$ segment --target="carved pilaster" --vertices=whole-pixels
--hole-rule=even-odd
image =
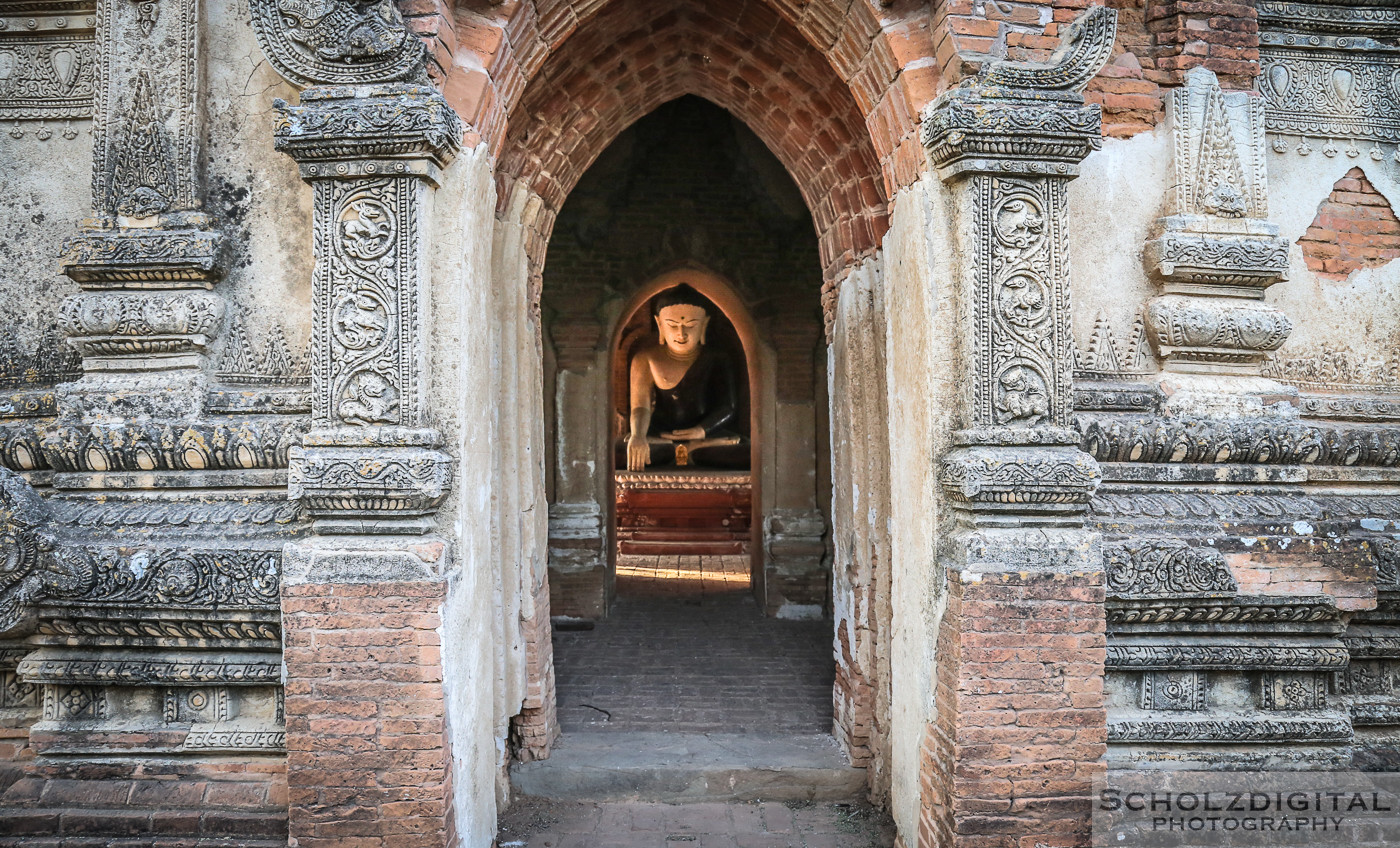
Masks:
[[[1074,346],[1070,331],[1070,289],[1066,185],[1078,173],[1078,163],[1101,143],[1099,107],[1085,104],[1079,93],[1107,59],[1116,29],[1115,12],[1096,6],[1068,28],[1053,64],[993,63],[974,82],[942,95],[924,115],[923,140],[935,169],[957,198],[961,238],[974,248],[963,271],[959,294],[963,358],[968,371],[953,451],[943,460],[942,479],[945,493],[971,523],[1077,523],[1100,478],[1096,462],[1078,449],[1071,427]]]
[[[1164,294],[1149,301],[1145,310],[1149,338],[1163,364],[1169,407],[1192,409],[1192,397],[1243,392],[1286,395],[1284,388],[1258,377],[1264,357],[1284,344],[1293,326],[1285,313],[1262,301],[1266,288],[1286,278],[1289,245],[1267,218],[1267,180],[1264,162],[1264,100],[1246,92],[1222,92],[1212,71],[1199,67],[1186,74],[1186,85],[1172,93],[1168,105],[1168,120],[1174,139],[1174,176],[1168,215],[1160,220],[1143,253],[1148,272],[1161,286]],[[1229,375],[1255,378],[1247,381],[1214,380],[1199,393],[1180,374]]]
[[[84,369],[107,390],[115,372],[180,372],[189,385],[222,321],[223,298],[207,292],[222,275],[224,239],[202,211],[205,126],[201,37],[202,0],[167,0],[161,3],[133,3],[128,0],[98,0],[96,10],[98,61],[95,90],[93,217],[64,247],[64,271],[86,291],[63,304],[63,327],[84,357]]]
[[[441,95],[427,85],[390,83],[360,87],[330,86],[305,90],[297,107],[278,101],[277,148],[298,160],[303,178],[314,186],[314,249],[312,379],[313,429],[291,455],[291,496],[301,500],[323,533],[425,532],[429,515],[445,495],[451,476],[450,457],[438,450],[441,436],[426,426],[424,313],[426,246],[423,235],[428,197],[444,165],[455,155],[462,132],[461,123]]]

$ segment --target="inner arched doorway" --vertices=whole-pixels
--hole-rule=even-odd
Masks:
[[[549,578],[562,728],[624,724],[629,709],[673,719],[672,729],[714,730],[752,719],[751,729],[831,733],[833,666],[831,649],[828,455],[826,449],[820,252],[809,212],[789,174],[750,129],[718,107],[694,96],[668,102],[621,134],[581,179],[556,220],[543,273],[541,301],[548,431],[551,532]],[[714,308],[714,345],[728,346],[731,360],[742,364],[743,421],[728,428],[748,447],[746,462],[725,461],[701,474],[689,470],[667,493],[670,507],[681,506],[692,533],[637,533],[635,487],[678,476],[674,463],[641,475],[615,471],[625,417],[626,366],[643,344],[656,344],[650,303],[679,284],[690,285]],[[643,606],[660,600],[618,596],[618,554],[664,559],[679,580],[661,594],[683,598],[752,643],[721,642],[728,634],[697,627],[677,659],[690,667],[664,681],[674,694],[693,684],[694,704],[678,697],[664,706],[600,698],[579,676],[613,674],[580,655],[584,644],[601,645],[618,618],[646,622]],[[753,677],[744,719],[714,701],[723,684],[749,686],[733,674],[708,681],[688,673],[705,664],[686,652],[729,652],[731,669],[781,667],[792,673],[782,679]],[[742,608],[723,605],[703,592],[705,570],[725,572],[717,589],[753,589]],[[635,648],[666,641],[654,631],[638,631]],[[672,625],[690,612],[684,605],[663,614]],[[637,579],[639,563],[625,562],[623,574]],[[644,668],[647,656],[634,652],[629,661]],[[644,512],[659,500],[641,498]],[[662,719],[646,725],[667,730]]]
[[[643,286],[624,310],[613,334],[609,397],[612,407],[614,453],[609,493],[613,591],[622,594],[672,593],[677,590],[734,592],[751,589],[762,605],[764,584],[760,512],[756,514],[761,476],[752,472],[763,467],[760,416],[764,401],[758,331],[734,288],[708,269],[686,267],[668,272]],[[680,291],[690,291],[704,310],[705,327],[700,342],[706,360],[715,360],[703,388],[690,376],[691,393],[714,426],[708,436],[674,443],[653,437],[658,449],[643,468],[632,470],[626,454],[633,400],[632,365],[650,352],[665,352],[657,306]]]

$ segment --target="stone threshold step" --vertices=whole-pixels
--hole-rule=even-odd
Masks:
[[[683,733],[645,732],[569,732],[559,738],[548,760],[514,765],[511,770],[512,788],[517,795],[575,801],[645,801],[675,803],[711,801],[855,801],[865,798],[865,769],[851,767],[831,735]]]

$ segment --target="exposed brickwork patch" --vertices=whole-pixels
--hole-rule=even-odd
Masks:
[[[290,832],[300,848],[337,846],[441,848],[450,844],[450,750],[447,737],[438,628],[446,584],[437,582],[388,582],[369,585],[305,584],[283,588],[285,658],[287,669],[286,706]]]
[[[1308,268],[1324,278],[1340,281],[1359,269],[1383,265],[1400,255],[1400,222],[1386,198],[1376,190],[1359,167],[1354,167],[1335,183],[1329,196],[1319,205],[1316,217],[1299,241]]]
[[[1349,611],[1372,609],[1376,607],[1376,560],[1370,545],[1360,539],[1301,538],[1294,536],[1269,537],[1261,536],[1238,540],[1222,540],[1218,545],[1226,554],[1226,560],[1239,586],[1239,593],[1247,595],[1331,595],[1340,610]]]
[[[949,576],[949,601],[939,629],[935,701],[937,719],[927,728],[921,751],[921,814],[918,845],[924,848],[955,846],[971,848],[1088,844],[1090,825],[1090,783],[1106,751],[1106,718],[1103,689],[1105,650],[1104,592],[1102,574],[983,574],[976,582],[965,582],[957,572]]]

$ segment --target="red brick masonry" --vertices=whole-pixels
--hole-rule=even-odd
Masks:
[[[1106,658],[1103,573],[986,573],[973,582],[956,573],[949,575],[949,596],[939,633],[935,704],[937,717],[927,728],[922,749],[919,848],[994,848],[1087,845],[1090,834],[1090,785],[1106,751],[1106,720],[1102,675]]]
[[[297,848],[443,848],[451,844],[451,753],[447,736],[438,627],[447,584],[427,581],[365,584],[303,584],[283,588],[290,837]]]

